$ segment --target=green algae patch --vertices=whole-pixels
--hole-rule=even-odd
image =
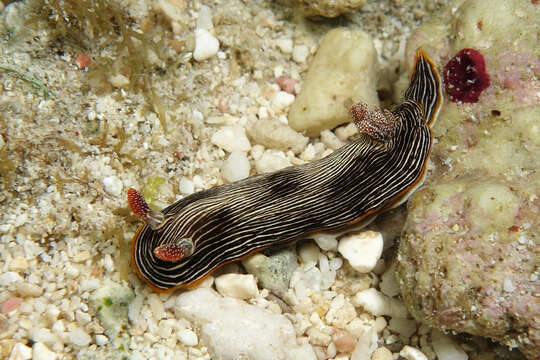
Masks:
[[[159,192],[160,187],[165,183],[165,178],[159,177],[151,177],[146,180],[146,183],[142,191],[142,194],[147,203],[151,205],[155,200]]]
[[[108,335],[113,338],[117,336],[120,331],[128,326],[128,306],[134,298],[133,291],[128,287],[113,282],[109,280],[105,280],[98,290],[94,292],[90,299],[91,303],[94,308],[102,326],[104,327],[107,334]]]

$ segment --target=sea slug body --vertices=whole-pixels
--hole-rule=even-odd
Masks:
[[[150,209],[140,194],[134,189],[128,190],[128,200],[133,211],[146,222],[135,234],[132,247],[132,261],[138,275],[156,291],[168,291],[174,288],[191,286],[198,283],[214,270],[227,263],[238,260],[270,246],[289,242],[311,233],[331,230],[351,224],[365,224],[381,212],[401,204],[422,183],[432,143],[430,128],[435,121],[442,102],[441,82],[434,64],[423,52],[419,50],[409,87],[405,93],[405,102],[390,111],[377,109],[370,111],[365,104],[354,104],[349,113],[357,125],[359,133],[354,141],[342,147],[323,159],[299,166],[289,167],[276,172],[258,175],[226,185],[219,186],[192,194],[158,212]]]

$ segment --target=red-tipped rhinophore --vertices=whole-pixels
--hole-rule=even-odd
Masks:
[[[154,230],[159,229],[162,225],[164,221],[164,217],[163,213],[156,211],[152,210],[146,202],[143,197],[138,191],[133,188],[129,188],[127,192],[128,202],[134,214],[142,219],[149,226]]]
[[[489,75],[487,73],[483,55],[479,52],[473,49],[466,48],[462,50],[447,63],[443,72],[446,91],[453,102],[476,103],[479,99],[480,94],[490,85]]]
[[[172,262],[176,262],[186,257],[190,256],[193,252],[193,243],[187,239],[183,239],[177,242],[168,243],[161,245],[154,249],[154,255],[159,259],[163,261]]]
[[[147,218],[150,211],[150,209],[148,205],[141,194],[137,190],[133,188],[129,188],[127,191],[128,202],[134,214],[139,217],[146,221]]]

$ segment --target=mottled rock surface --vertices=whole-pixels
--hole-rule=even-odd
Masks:
[[[314,1],[304,0],[295,0],[295,2],[303,16],[314,17],[319,16],[329,18],[333,18],[343,14],[354,12],[364,4],[367,0],[318,0]]]
[[[102,325],[107,333],[111,335],[115,335],[120,331],[122,327],[127,325],[128,315],[128,307],[134,296],[132,290],[126,287],[121,286],[110,281],[104,281],[93,295],[91,299],[91,303],[96,310],[96,313],[100,320]]]
[[[289,113],[289,126],[299,132],[304,132],[308,136],[318,136],[321,130],[334,128],[339,125],[350,121],[348,115],[349,108],[354,102],[362,101],[372,105],[379,105],[376,90],[376,51],[370,36],[362,31],[339,28],[331,31],[324,37],[304,79],[302,90],[291,106]]]
[[[274,253],[273,255],[267,256],[260,253],[248,258],[242,262],[248,273],[255,275],[262,287],[266,288],[277,294],[285,294],[288,288],[293,272],[298,266],[296,258],[296,253],[292,247],[288,247]]]
[[[540,6],[527,1],[468,1],[453,1],[441,18],[418,29],[411,37],[407,45],[407,56],[409,61],[417,48],[423,48],[441,68],[462,48],[473,48],[484,56],[491,84],[480,96],[477,103],[463,104],[447,101],[432,131],[438,142],[433,147],[431,172],[426,185],[409,200],[409,213],[400,245],[398,271],[403,297],[414,317],[432,326],[490,337],[512,347],[518,347],[529,359],[536,359],[540,351],[540,311],[538,270],[540,221],[538,214],[540,207],[540,178],[539,169],[540,137],[539,128],[540,52],[536,39],[540,26]]]

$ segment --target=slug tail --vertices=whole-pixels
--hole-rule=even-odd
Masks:
[[[426,124],[430,127],[434,124],[442,104],[443,95],[442,94],[442,87],[440,77],[435,65],[423,50],[418,50],[416,54],[414,68],[411,77],[410,84],[405,93],[405,100],[414,101],[422,107]]]

